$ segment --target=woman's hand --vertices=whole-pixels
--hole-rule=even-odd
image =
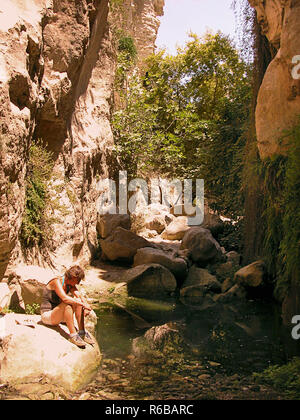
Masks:
[[[85,304],[83,310],[84,308],[84,316],[85,316],[89,315],[92,310],[92,308],[88,305]]]
[[[85,305],[81,300],[77,298],[73,298],[73,299],[75,302],[75,304],[85,307]]]

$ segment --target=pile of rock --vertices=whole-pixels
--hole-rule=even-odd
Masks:
[[[145,212],[146,217],[140,235],[132,231],[131,218],[127,215],[111,215],[99,216],[97,227],[102,256],[107,262],[122,264],[123,268],[118,273],[118,283],[126,295],[141,298],[163,300],[177,294],[183,304],[194,311],[201,311],[246,298],[247,289],[261,288],[265,281],[265,267],[263,262],[258,261],[246,267],[240,268],[240,256],[235,252],[226,252],[217,241],[217,233],[222,230],[220,219],[214,215],[206,218],[204,225],[199,227],[188,227],[186,216],[176,216],[162,208],[159,214],[157,206]],[[0,327],[0,381],[20,383],[24,380],[40,380],[44,374],[52,381],[68,389],[75,389],[86,381],[99,366],[101,358],[98,345],[84,353],[65,339],[66,331],[57,331],[41,324],[39,315],[34,315],[35,329],[21,324],[24,315],[14,314],[5,315],[6,329],[2,335]],[[32,308],[41,303],[43,286],[58,273],[35,266],[20,266],[0,282],[0,307],[5,309],[17,307],[25,313],[26,305]],[[93,334],[97,318],[92,311],[87,327]],[[25,368],[21,368],[20,364],[14,364],[11,360],[20,360]],[[62,373],[67,369],[67,374]]]
[[[189,227],[187,216],[177,216],[165,206],[157,204],[146,207],[139,215],[139,234],[132,231],[130,215],[111,215],[99,216],[97,228],[103,259],[107,261],[125,263],[132,266],[122,274],[120,281],[126,283],[129,296],[139,297],[151,299],[163,299],[179,293],[181,301],[185,304],[197,310],[202,310],[221,303],[226,303],[245,298],[248,289],[263,286],[265,278],[265,268],[263,262],[256,262],[247,267],[240,268],[240,255],[234,251],[227,252],[221,247],[216,238],[223,229],[223,222],[219,216],[209,213],[205,214],[204,222],[201,226]]]

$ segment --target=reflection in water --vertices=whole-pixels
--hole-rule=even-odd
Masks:
[[[190,309],[181,304],[174,301],[167,302],[151,301],[129,298],[126,307],[153,325],[160,325],[172,322],[177,323],[180,333],[191,350],[191,354],[200,361],[209,360],[221,364],[224,373],[229,374],[239,373],[250,374],[254,371],[261,371],[273,364],[281,364],[287,362],[280,334],[280,320],[275,306],[265,302],[250,302],[234,307],[225,305],[199,312]],[[97,327],[97,335],[101,349],[106,358],[124,358],[132,352],[132,340],[136,337],[142,336],[147,330],[139,329],[130,315],[120,309],[102,305],[97,312],[99,319]]]

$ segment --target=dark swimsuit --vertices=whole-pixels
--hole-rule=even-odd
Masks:
[[[44,288],[42,302],[40,312],[41,310],[41,314],[52,310],[61,303],[61,300],[54,290],[49,290],[48,291],[47,286],[52,280],[50,280]],[[67,293],[69,293],[70,289],[70,285],[67,285]],[[65,279],[63,275],[62,287],[64,284]]]

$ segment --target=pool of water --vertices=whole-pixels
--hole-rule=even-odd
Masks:
[[[280,322],[278,310],[273,304],[266,302],[257,302],[251,301],[238,307],[228,306],[203,312],[197,312],[175,301],[163,302],[129,298],[126,303],[126,309],[137,316],[137,319],[122,309],[102,304],[96,311],[98,317],[97,332],[97,338],[104,357],[110,359],[127,357],[132,351],[132,342],[134,338],[142,336],[152,326],[156,326],[168,323],[180,323],[181,334],[195,360],[209,360],[220,364],[224,373],[229,374],[239,373],[244,374],[250,374],[254,371],[261,371],[270,365],[286,363],[286,355],[280,332]],[[148,323],[148,327],[139,322],[141,318]]]

